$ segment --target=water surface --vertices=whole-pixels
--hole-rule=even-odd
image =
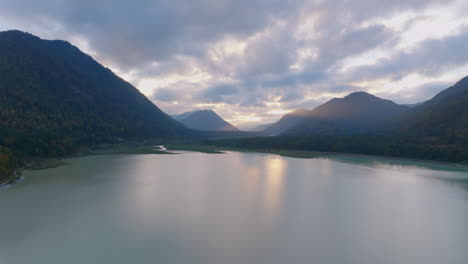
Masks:
[[[129,155],[95,156],[66,160],[67,165],[52,169],[25,172],[26,180],[12,188],[0,192],[0,264],[106,263],[231,264],[321,263],[372,264],[417,263],[434,264],[468,264],[468,174],[465,169],[447,166],[364,158],[331,158],[297,159],[268,154],[247,153],[209,154],[186,152],[178,155]]]

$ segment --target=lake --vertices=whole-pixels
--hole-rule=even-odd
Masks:
[[[92,156],[66,160],[66,165],[51,169],[25,172],[25,180],[12,188],[0,192],[0,264],[104,263],[233,264],[319,263],[374,264],[417,263],[432,264],[468,264],[468,171],[460,167],[378,159],[345,157],[305,159],[288,158],[270,154],[230,152],[226,154],[207,154],[192,152],[183,152],[177,155],[124,155]]]

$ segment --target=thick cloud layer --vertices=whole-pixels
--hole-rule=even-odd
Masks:
[[[0,0],[0,30],[15,28],[33,33],[45,38],[67,39],[131,82],[169,113],[175,113],[202,108],[213,108],[233,123],[258,122],[270,123],[287,111],[302,107],[311,108],[335,96],[341,96],[357,90],[363,90],[404,103],[413,103],[427,99],[450,83],[468,74],[468,19],[466,15],[468,4],[463,0],[405,0],[385,1],[363,0],[298,0],[294,1],[274,0],[144,0],[140,1],[118,0],[45,0],[41,1],[23,0]]]

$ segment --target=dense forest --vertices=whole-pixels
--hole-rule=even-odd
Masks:
[[[421,137],[392,134],[394,135],[354,135],[332,136],[285,136],[250,138],[239,139],[205,140],[203,143],[211,146],[243,149],[280,150],[301,150],[369,155],[418,159],[459,163],[468,165],[468,142],[464,141],[454,140],[450,138],[437,140],[420,138]]]
[[[445,138],[453,142],[457,142],[468,143],[468,77],[465,77],[450,88],[444,90],[425,103],[413,108],[402,116],[398,127],[400,132],[434,140]]]
[[[192,136],[195,132],[185,127],[160,110],[134,87],[67,42],[44,40],[30,34],[18,31],[0,32],[0,137],[2,174],[11,172],[7,168],[12,156],[53,156],[71,154],[81,147],[102,143],[117,142],[130,139],[153,138],[182,138]]]
[[[42,40],[32,35],[17,31],[0,32],[0,105],[1,144],[19,150],[33,154],[43,155],[67,153],[77,144],[92,144],[97,142],[117,140],[123,138],[184,136],[191,132],[164,113],[135,88],[99,64],[89,56],[67,42]]]

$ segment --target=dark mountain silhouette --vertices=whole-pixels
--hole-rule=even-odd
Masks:
[[[138,138],[160,138],[186,136],[193,133],[164,113],[134,87],[117,76],[110,70],[102,66],[91,57],[66,41],[56,40],[52,41],[44,40],[30,34],[18,31],[0,32],[0,144],[31,155],[53,155],[67,153],[78,146],[118,140]]]
[[[348,153],[433,160],[468,164],[468,77],[465,77],[453,86],[441,92],[429,100],[417,106],[405,109],[389,101],[380,99],[368,94],[362,93],[353,94],[342,99],[334,99],[323,105],[309,112],[306,121],[297,126],[303,130],[298,133],[284,133],[278,136],[271,137],[236,139],[228,139],[213,141],[207,141],[207,144],[225,147],[260,149],[310,150],[315,151]],[[358,128],[358,131],[367,133],[352,133],[348,134],[323,133],[319,125],[322,121],[325,128],[334,128],[333,132],[339,131],[348,132],[350,125],[353,132],[357,130],[356,123],[367,129]],[[368,129],[370,125],[384,127],[385,131],[378,133],[372,129]],[[363,121],[357,117],[368,118]],[[348,120],[354,120],[351,125]],[[312,115],[320,116],[320,119]],[[323,116],[327,117],[324,122]]]
[[[208,131],[239,131],[238,129],[220,117],[217,113],[212,110],[199,110],[197,111],[187,112],[177,115],[171,116],[176,120],[180,122],[189,128],[197,130]]]
[[[404,112],[408,110],[408,106],[399,105],[391,101],[379,98],[373,95],[363,92],[355,92],[343,98],[335,98],[312,110],[299,110],[285,116],[280,120],[265,131],[270,134],[274,135],[286,133],[287,134],[319,134],[324,135],[364,133],[382,131],[389,128],[390,121]]]
[[[402,127],[402,132],[427,137],[444,137],[468,139],[468,75],[451,87],[442,91],[431,99],[413,108],[401,118],[401,122],[398,126]]]
[[[291,113],[289,113],[284,116],[278,121],[265,128],[263,131],[265,134],[273,136],[278,135],[304,122],[307,118],[307,117],[311,115],[312,110],[303,109],[299,109]]]

